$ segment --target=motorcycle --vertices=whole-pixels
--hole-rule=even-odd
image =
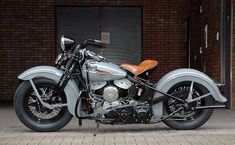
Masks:
[[[15,112],[22,123],[29,128],[35,131],[46,132],[59,130],[67,124],[74,115],[79,119],[79,125],[82,125],[82,119],[91,119],[96,121],[98,129],[99,123],[106,124],[149,124],[162,122],[174,129],[184,130],[195,129],[207,122],[213,112],[213,108],[222,108],[226,105],[215,105],[215,101],[222,103],[226,103],[227,99],[222,95],[216,83],[205,74],[196,70],[187,68],[179,69],[170,72],[165,75],[156,83],[149,82],[149,74],[159,63],[155,60],[144,60],[139,65],[127,64],[116,65],[100,55],[88,50],[90,46],[100,48],[107,45],[98,40],[87,39],[77,46],[73,39],[62,36],[60,41],[62,53],[56,59],[56,67],[52,66],[39,66],[28,69],[19,75],[18,78],[21,82],[16,91],[14,101]]]

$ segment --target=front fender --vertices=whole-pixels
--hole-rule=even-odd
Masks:
[[[59,81],[63,73],[63,71],[56,68],[57,67],[47,66],[38,66],[29,69],[25,71],[18,76],[18,79],[23,80],[30,80],[30,79],[42,77],[51,79],[57,82]],[[73,115],[75,115],[75,109],[76,103],[78,99],[80,91],[77,86],[77,85],[74,80],[70,79],[67,85],[65,86],[64,91],[66,95],[68,107],[69,112]],[[80,114],[79,112],[79,108],[77,108],[78,114]]]
[[[157,89],[163,92],[167,92],[172,86],[180,82],[185,81],[193,81],[197,83],[201,84],[207,88],[210,92],[215,100],[221,102],[226,102],[227,100],[220,92],[217,86],[214,81],[205,74],[199,71],[192,69],[184,68],[186,69],[178,69],[170,72],[165,75],[160,79],[156,85],[156,89]],[[164,104],[160,103],[152,106],[154,110],[157,109],[161,111],[157,111],[156,110],[155,115],[160,116],[162,115],[162,109],[163,105]],[[158,93],[154,93],[154,98],[156,98],[162,95],[163,94]]]

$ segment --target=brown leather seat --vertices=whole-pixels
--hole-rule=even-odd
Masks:
[[[138,75],[142,74],[142,73],[155,67],[156,65],[157,67],[158,62],[155,60],[146,60],[142,61],[139,65],[126,64],[122,64],[121,67],[127,70],[137,76]]]

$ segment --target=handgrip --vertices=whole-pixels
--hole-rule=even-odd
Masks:
[[[88,39],[83,42],[81,47],[84,48],[87,46],[90,46],[88,45],[96,47],[105,48],[107,47],[107,44],[102,42],[99,40]]]

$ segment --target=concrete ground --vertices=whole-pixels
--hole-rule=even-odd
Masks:
[[[93,121],[85,120],[82,127],[79,127],[77,119],[75,118],[64,128],[57,132],[46,133],[42,133],[34,132],[27,128],[18,120],[12,107],[0,107],[0,145],[46,145],[113,145],[169,145],[167,144],[176,145],[226,145],[230,145],[235,144],[235,112],[230,110],[220,109],[221,110],[216,110],[211,118],[208,122],[198,129],[194,130],[186,131],[179,131],[173,130],[169,128],[162,123],[149,125],[101,125],[99,129],[98,133],[96,137],[93,136],[96,125]]]

